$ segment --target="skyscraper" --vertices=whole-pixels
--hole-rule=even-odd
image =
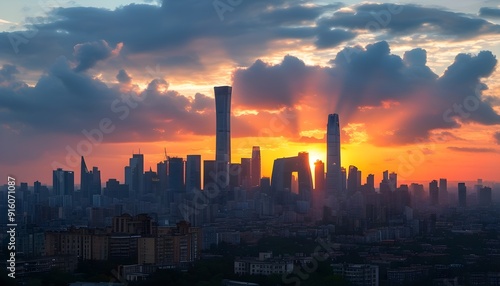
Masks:
[[[316,160],[315,164],[314,162],[315,168],[315,190],[320,191],[324,191],[325,189],[325,170],[324,163],[320,160]]]
[[[340,135],[339,118],[338,114],[331,114],[328,116],[327,131],[327,150],[326,185],[327,193],[331,194],[334,192],[342,192],[341,162],[340,143]]]
[[[347,184],[347,190],[349,193],[353,193],[357,191],[358,189],[358,168],[355,166],[351,165],[350,167],[349,165]]]
[[[228,86],[220,86],[214,88],[215,95],[216,111],[216,167],[217,172],[224,172],[220,175],[225,179],[225,183],[222,184],[221,189],[225,189],[229,182],[229,164],[231,161],[231,146],[230,125],[231,103],[232,87]]]
[[[439,205],[439,191],[438,182],[435,180],[434,180],[429,183],[429,190],[430,204],[431,206],[435,206]]]
[[[446,205],[448,200],[447,181],[447,179],[445,178],[440,178],[439,181],[439,200],[442,205]]]
[[[90,193],[91,180],[91,176],[89,171],[86,165],[86,163],[83,156],[81,156],[81,167],[80,186],[80,191],[82,194],[83,198],[88,198]]]
[[[60,196],[67,195],[73,195],[74,191],[74,172],[72,171],[65,171],[60,168],[57,168],[59,169],[53,171],[53,191],[54,195]]]
[[[183,158],[169,157],[168,164],[168,172],[167,176],[168,180],[168,189],[174,192],[181,193],[185,192],[184,178],[185,171],[185,167]]]
[[[244,189],[248,189],[250,187],[251,183],[251,158],[241,158],[241,182],[242,186]]]
[[[466,206],[466,201],[467,191],[465,183],[458,183],[458,201],[459,207],[461,207],[465,208]]]
[[[129,187],[130,197],[133,198],[144,193],[144,154],[133,154],[132,158],[129,159],[129,166],[125,167],[125,182]]]
[[[366,186],[367,184],[367,189],[368,191],[373,192],[375,191],[374,178],[374,174],[369,174],[367,177]]]
[[[187,155],[186,166],[186,192],[190,193],[201,190],[201,155]]]
[[[260,147],[258,146],[253,146],[252,149],[251,174],[252,186],[259,186],[260,182],[261,174],[261,160]]]

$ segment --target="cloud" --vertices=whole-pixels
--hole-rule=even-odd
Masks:
[[[465,147],[455,147],[451,146],[446,148],[453,151],[461,152],[474,153],[489,153],[496,152],[498,151],[492,148],[483,148]]]
[[[500,145],[500,132],[495,132],[493,136],[495,140],[496,143]]]
[[[500,9],[498,8],[486,7],[482,7],[481,9],[480,7],[479,15],[483,17],[498,18],[500,18]]]
[[[92,42],[81,44],[77,44],[74,48],[74,55],[77,61],[78,61],[78,65],[75,67],[75,71],[79,72],[84,71],[88,69],[93,67],[98,61],[104,60],[112,56],[116,56],[120,51],[123,45],[121,43],[117,44],[116,48],[114,49],[111,48],[105,40],[101,40],[99,41]]]
[[[19,74],[19,71],[16,66],[8,64],[4,64],[0,70],[0,83],[4,82],[5,81],[10,81],[14,80],[16,74]]]
[[[128,73],[123,69],[121,69],[118,73],[116,77],[117,81],[121,83],[129,83],[133,80],[132,79]]]
[[[238,95],[235,99],[235,104],[239,109],[270,110],[278,110],[282,108],[297,110],[299,114],[295,123],[298,131],[313,129],[323,125],[328,113],[341,113],[341,125],[354,124],[364,124],[368,141],[377,145],[388,145],[411,144],[417,141],[429,139],[433,130],[444,130],[457,128],[466,123],[477,123],[487,125],[500,124],[500,116],[493,109],[490,102],[482,98],[482,91],[487,88],[481,80],[491,76],[497,64],[495,56],[486,50],[477,54],[459,54],[441,77],[437,75],[427,66],[427,52],[423,49],[417,48],[404,53],[403,58],[391,53],[388,43],[383,41],[364,47],[346,48],[339,52],[335,58],[329,62],[330,66],[308,66],[299,58],[289,55],[283,58],[282,62],[274,65],[257,60],[250,67],[237,69],[233,75],[234,90]],[[466,115],[453,110],[459,103],[463,108],[465,103],[470,108]]]
[[[378,4],[365,3],[352,6],[353,12],[347,12],[335,13],[330,17],[326,17],[321,20],[322,25],[346,28],[352,30],[363,30],[373,32],[381,32],[385,31],[393,36],[425,33],[431,36],[441,37],[446,36],[457,40],[461,40],[475,38],[480,35],[493,34],[498,34],[500,31],[499,26],[491,23],[483,19],[473,17],[460,13],[452,12],[436,8],[431,8],[410,4],[403,5],[387,4]]]

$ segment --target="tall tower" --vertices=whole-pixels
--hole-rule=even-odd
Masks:
[[[252,186],[259,186],[261,177],[261,160],[260,147],[258,146],[253,146],[252,150],[251,173]]]
[[[339,118],[338,114],[331,114],[328,116],[327,131],[327,159],[326,186],[327,194],[331,194],[335,192],[342,192],[341,162],[340,143],[340,135]]]
[[[227,186],[229,179],[229,164],[231,161],[231,146],[230,125],[231,103],[232,87],[228,86],[221,86],[217,87],[214,87],[216,108],[216,159],[215,157],[216,165],[216,169],[217,173],[223,170],[226,184],[223,186],[218,186],[224,190]]]

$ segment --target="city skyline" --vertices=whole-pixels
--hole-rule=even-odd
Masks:
[[[51,182],[51,169],[73,170],[79,183],[80,154],[99,167],[104,181],[112,177],[124,182],[123,166],[138,149],[145,155],[144,170],[163,160],[165,147],[171,157],[199,154],[204,161],[216,158],[216,118],[214,86],[232,86],[231,145],[231,164],[250,157],[252,146],[261,146],[261,176],[271,177],[273,159],[309,152],[310,166],[318,159],[327,163],[325,121],[329,113],[341,116],[340,128],[342,167],[356,166],[366,174],[379,174],[386,169],[397,173],[401,182],[426,182],[440,177],[453,181],[499,181],[494,162],[500,161],[500,109],[498,91],[500,87],[496,56],[500,54],[499,20],[491,3],[483,0],[466,6],[445,0],[447,7],[433,6],[431,1],[371,4],[349,1],[328,5],[319,1],[304,4],[299,1],[245,2],[222,12],[209,2],[187,1],[180,3],[164,1],[132,5],[128,0],[88,5],[78,1],[56,9],[42,6],[24,10],[21,4],[10,4],[0,23],[4,44],[0,50],[0,136],[2,140],[0,172],[16,176],[23,182]],[[174,29],[187,21],[192,26]],[[86,19],[91,14],[102,21]],[[418,17],[423,13],[431,18]]]

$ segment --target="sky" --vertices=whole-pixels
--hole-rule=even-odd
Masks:
[[[213,86],[233,85],[231,129],[233,163],[251,155],[251,146],[261,146],[263,176],[271,176],[273,159],[293,156],[302,151],[309,151],[311,164],[318,159],[325,161],[327,115],[334,112],[340,115],[343,166],[356,165],[364,178],[371,172],[378,183],[384,170],[396,172],[401,183],[447,178],[452,181],[468,181],[480,178],[486,181],[499,181],[500,143],[500,84],[496,58],[500,53],[500,7],[497,1],[403,1],[371,2],[351,1],[251,0],[75,1],[38,1],[37,5],[25,0],[0,4],[0,163],[1,184],[9,174],[31,184],[36,180],[51,186],[52,169],[60,167],[75,171],[75,183],[79,183],[79,155],[84,155],[88,166],[99,166],[103,182],[112,177],[123,182],[124,168],[133,153],[145,153],[145,169],[155,168],[165,155],[183,157],[189,154],[202,154],[202,160],[213,160],[215,156],[215,109]]]

